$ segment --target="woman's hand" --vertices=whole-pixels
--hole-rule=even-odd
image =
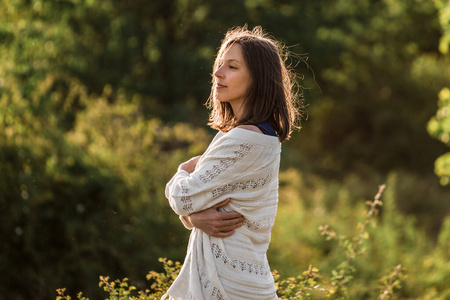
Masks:
[[[189,216],[190,221],[193,226],[201,230],[207,234],[211,236],[224,238],[230,236],[236,231],[233,230],[243,225],[244,217],[240,214],[236,212],[221,212],[217,209],[226,205],[230,202],[230,197],[220,203],[208,209],[204,210],[200,212],[194,213]]]
[[[178,170],[183,170],[188,172],[189,174],[193,172],[194,171],[196,166],[198,162],[201,157],[202,156],[196,156],[185,162],[179,165]]]

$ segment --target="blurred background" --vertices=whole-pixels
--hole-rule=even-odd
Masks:
[[[278,270],[282,277],[299,275],[312,263],[325,275],[343,260],[342,250],[320,236],[318,226],[328,224],[346,237],[353,234],[365,208],[365,201],[373,198],[380,184],[385,183],[384,205],[367,243],[365,255],[357,259],[350,299],[372,299],[380,277],[392,266],[402,263],[408,275],[398,299],[450,299],[450,53],[450,2],[445,0],[234,0],[1,0],[0,5],[0,275],[0,294],[2,299],[55,299],[57,288],[66,287],[71,296],[81,291],[92,299],[100,299],[106,295],[98,286],[99,275],[128,279],[143,290],[150,284],[144,278],[149,270],[161,270],[160,257],[183,261],[189,234],[171,210],[164,196],[164,187],[180,163],[204,151],[215,133],[206,126],[208,112],[203,104],[209,96],[212,66],[216,52],[228,28],[248,24],[249,28],[260,25],[296,53],[306,56],[312,69],[295,59],[288,61],[297,69],[308,111],[301,130],[283,145],[279,210],[268,255],[272,269]]]

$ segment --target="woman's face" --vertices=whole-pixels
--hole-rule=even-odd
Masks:
[[[242,45],[235,43],[226,51],[224,53],[220,59],[220,63],[219,67],[214,74],[215,78],[214,83],[215,87],[214,92],[215,98],[222,102],[227,102],[231,104],[235,116],[239,112],[252,82],[251,74],[244,59],[242,51]]]

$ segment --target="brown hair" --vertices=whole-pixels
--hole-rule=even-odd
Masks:
[[[215,129],[226,132],[237,126],[247,124],[257,124],[268,121],[273,125],[281,143],[289,139],[293,128],[301,128],[296,123],[300,115],[301,101],[301,93],[297,93],[295,75],[285,64],[288,57],[287,50],[279,43],[267,35],[259,25],[250,31],[245,26],[231,29],[227,32],[219,50],[213,67],[213,85],[210,96],[206,104],[211,110],[208,125]],[[214,95],[215,72],[220,67],[222,56],[234,43],[241,44],[244,58],[249,68],[252,78],[252,82],[245,100],[243,117],[238,120],[234,116],[230,103],[220,102]]]

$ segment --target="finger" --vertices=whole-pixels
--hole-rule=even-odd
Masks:
[[[228,227],[235,226],[235,225],[243,223],[243,219],[237,218],[233,219],[231,219],[223,220],[219,222],[217,222],[217,226],[215,227],[221,228],[221,232],[222,231],[224,227]]]
[[[244,218],[240,213],[236,212],[220,212],[221,216],[221,219],[225,220],[236,219],[240,219],[244,220]]]
[[[243,224],[243,222],[241,221],[236,222],[234,221],[224,221],[226,222],[222,222],[222,223],[220,226],[216,227],[220,232],[229,231],[236,229],[242,226]]]

